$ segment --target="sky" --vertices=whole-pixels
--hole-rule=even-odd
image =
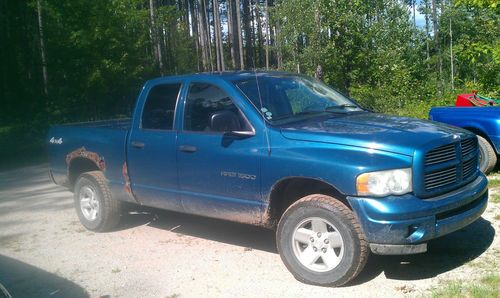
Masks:
[[[416,11],[416,25],[419,27],[424,27],[425,25],[425,16],[422,14],[417,10]]]

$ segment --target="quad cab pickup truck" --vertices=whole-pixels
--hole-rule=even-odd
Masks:
[[[113,228],[119,222],[121,202],[127,202],[276,229],[278,250],[286,267],[299,281],[320,285],[339,286],[353,279],[363,268],[371,251],[376,254],[409,254],[426,252],[428,241],[465,227],[478,219],[486,208],[488,196],[487,179],[478,169],[477,137],[466,130],[428,121],[377,114],[365,110],[345,96],[309,77],[279,72],[235,72],[165,77],[148,81],[140,92],[132,120],[122,120],[53,126],[49,132],[50,175],[55,183],[66,186],[73,190],[76,211],[83,225],[92,231],[105,231]]]
[[[472,107],[457,106],[453,107],[435,107],[430,110],[428,119],[463,128],[476,134],[479,142],[480,170],[486,174],[490,173],[496,166],[500,152],[500,106]],[[457,102],[460,98],[459,95]]]

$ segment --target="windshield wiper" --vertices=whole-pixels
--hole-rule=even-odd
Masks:
[[[329,106],[325,108],[325,111],[329,111],[335,109],[342,109],[351,108],[355,108],[362,109],[359,106],[351,104],[340,104],[342,105]]]
[[[296,116],[301,116],[305,115],[318,114],[327,112],[328,111],[320,110],[312,110],[310,111],[302,111],[294,114],[290,114],[284,115],[277,117],[273,117],[272,121],[278,120],[282,120],[288,118],[292,118]]]

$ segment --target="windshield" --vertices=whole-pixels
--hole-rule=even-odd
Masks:
[[[235,82],[235,84],[252,102],[269,122],[273,124],[282,124],[302,119],[319,115],[332,114],[340,115],[355,112],[363,111],[364,110],[347,97],[316,80],[303,76],[287,76],[261,76],[257,78],[251,78]]]

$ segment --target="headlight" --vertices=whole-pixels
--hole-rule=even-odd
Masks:
[[[356,184],[358,195],[365,195],[384,196],[392,194],[401,195],[412,191],[412,179],[411,168],[407,168],[403,169],[399,169],[366,173],[361,174],[357,177]]]

